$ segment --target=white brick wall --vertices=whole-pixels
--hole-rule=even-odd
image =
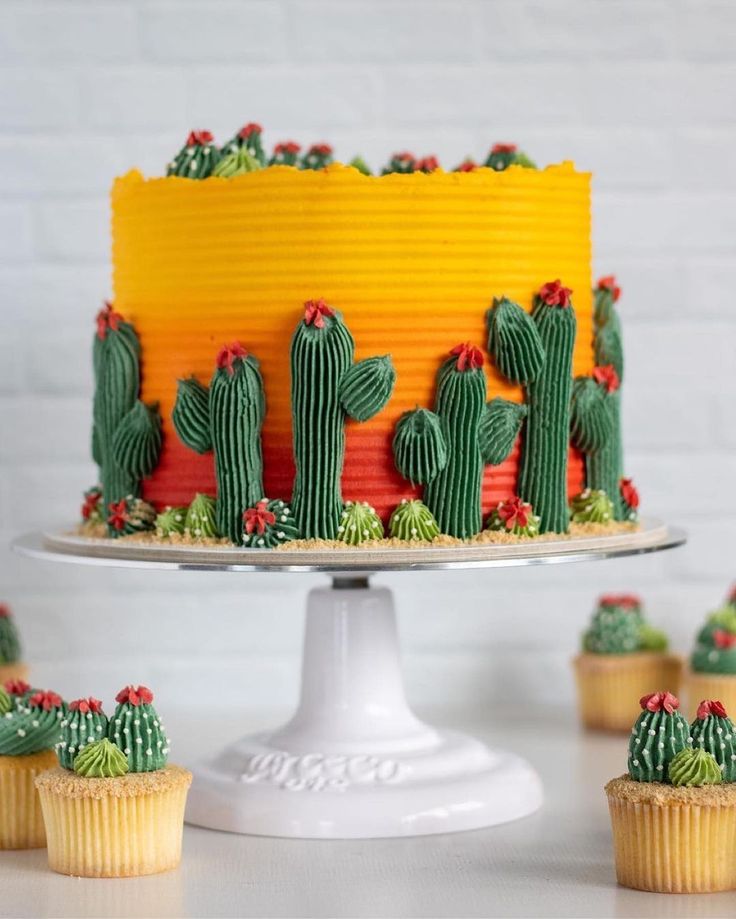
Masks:
[[[3,545],[22,529],[68,520],[95,474],[87,451],[91,382],[89,351],[93,314],[109,290],[107,189],[113,176],[133,165],[158,173],[191,127],[209,127],[224,139],[245,120],[259,120],[273,139],[332,140],[343,159],[360,152],[376,167],[396,148],[435,153],[450,164],[500,139],[517,140],[542,163],[570,157],[594,173],[596,270],[620,275],[628,352],[625,418],[630,470],[642,488],[646,511],[688,526],[692,539],[685,550],[660,557],[546,570],[400,576],[382,579],[396,587],[410,691],[418,703],[482,701],[514,694],[571,698],[568,663],[597,591],[630,588],[645,593],[653,620],[671,630],[676,645],[685,650],[705,610],[719,601],[732,577],[736,529],[736,374],[736,169],[736,4],[703,0],[252,0],[105,0],[6,0],[0,7],[0,531]],[[294,695],[303,591],[318,579],[152,574],[31,564],[2,551],[0,590],[16,607],[40,682],[56,682],[63,691],[108,693],[128,677],[181,688],[200,676],[235,700],[288,702]]]

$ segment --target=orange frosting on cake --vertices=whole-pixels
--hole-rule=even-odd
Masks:
[[[485,314],[494,296],[506,295],[528,309],[539,285],[559,277],[572,290],[577,322],[574,374],[590,373],[593,367],[589,176],[566,163],[539,171],[514,166],[500,173],[486,168],[471,172],[368,176],[338,164],[319,171],[274,167],[229,179],[144,178],[136,170],[115,181],[112,194],[114,308],[135,324],[142,345],[142,399],[159,402],[166,436],[159,466],[144,487],[144,496],[158,505],[188,503],[196,491],[216,494],[212,454],[199,456],[181,444],[170,421],[179,378],[195,375],[206,384],[214,369],[216,353],[223,343],[239,340],[261,362],[267,405],[263,437],[265,487],[269,497],[290,498],[293,481],[289,354],[290,339],[307,299],[323,298],[342,313],[356,343],[356,359],[390,352],[397,372],[396,391],[385,409],[367,423],[348,422],[343,488],[345,499],[369,501],[384,516],[403,498],[418,493],[395,471],[391,449],[394,425],[401,413],[418,405],[432,408],[437,369],[452,347],[467,340],[485,350],[489,398],[499,395],[519,401],[523,393],[499,376],[486,352]],[[485,470],[483,509],[515,492],[519,445],[502,466]],[[570,467],[570,491],[581,489],[583,467],[575,455]]]

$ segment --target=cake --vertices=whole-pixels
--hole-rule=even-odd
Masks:
[[[55,763],[54,748],[59,738],[64,707],[61,697],[54,692],[35,690],[21,680],[10,680],[0,687],[0,849],[23,849],[45,847],[46,839],[39,798],[34,784],[37,777]]]
[[[687,697],[691,702],[701,698],[719,698],[730,711],[736,711],[736,588],[733,588],[724,606],[709,615],[705,624],[698,633],[694,650],[690,658],[686,679]]]
[[[17,628],[9,606],[0,602],[0,685],[10,680],[26,680],[28,676],[28,667],[21,659],[21,644]]]
[[[583,635],[581,652],[573,661],[578,693],[578,705],[582,722],[586,728],[613,731],[629,731],[636,702],[652,685],[667,685],[678,693],[681,678],[682,662],[679,656],[668,653],[668,640],[664,633],[648,624],[644,619],[642,600],[633,594],[609,594],[599,598],[590,626]]]
[[[145,687],[126,686],[116,697],[117,707],[109,721],[99,700],[92,697],[71,702],[61,725],[61,737],[56,747],[59,762],[36,779],[48,841],[49,866],[59,873],[83,877],[126,877],[158,873],[175,868],[180,862],[185,801],[192,777],[187,770],[167,763],[169,741],[153,704],[153,694]]]
[[[703,699],[691,726],[678,710],[679,700],[666,691],[645,695],[640,702],[642,711],[633,728],[629,742],[628,773],[607,783],[606,788],[613,831],[617,880],[624,886],[642,890],[670,893],[701,893],[736,889],[736,730],[720,701]]]
[[[280,143],[266,156],[260,126],[250,123],[220,148],[207,131],[193,131],[162,177],[147,179],[135,170],[114,181],[112,193],[113,301],[98,313],[94,346],[95,380],[93,450],[101,481],[85,494],[82,515],[86,535],[184,542],[221,541],[248,548],[340,544],[355,546],[475,540],[498,541],[635,529],[639,494],[624,474],[620,412],[623,355],[617,306],[620,289],[611,275],[592,288],[590,272],[590,177],[567,162],[541,169],[511,144],[495,145],[481,166],[469,161],[446,173],[433,158],[396,154],[378,177],[357,157],[349,166],[333,162],[330,146]],[[585,495],[571,513],[569,500]]]

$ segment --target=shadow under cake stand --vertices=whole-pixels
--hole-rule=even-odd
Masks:
[[[284,727],[236,740],[212,761],[197,767],[187,809],[188,823],[238,833],[299,838],[359,838],[408,836],[483,828],[524,817],[542,806],[542,785],[533,767],[514,753],[488,747],[477,739],[452,730],[436,729],[420,721],[408,706],[402,681],[394,604],[390,589],[370,586],[369,577],[377,573],[540,565],[628,556],[677,547],[686,541],[684,533],[649,519],[636,533],[564,540],[538,538],[532,542],[379,551],[350,548],[326,551],[241,549],[232,547],[179,547],[79,537],[58,532],[23,536],[13,545],[20,554],[42,559],[90,565],[197,571],[268,572],[318,572],[332,576],[332,586],[313,588],[308,595],[299,707]]]

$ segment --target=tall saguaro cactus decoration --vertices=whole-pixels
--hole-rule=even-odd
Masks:
[[[299,532],[303,538],[336,539],[343,506],[341,483],[345,445],[345,423],[348,416],[357,421],[365,421],[376,415],[388,403],[395,381],[395,372],[390,356],[373,357],[354,363],[354,341],[341,315],[322,300],[305,302],[305,312],[293,335],[290,354],[294,450],[296,473],[292,504]]]
[[[571,291],[557,280],[543,285],[535,296],[531,315],[506,298],[496,300],[487,317],[489,330],[488,349],[494,356],[499,369],[509,380],[525,385],[528,412],[519,478],[518,492],[522,499],[531,504],[539,517],[541,531],[566,532],[570,523],[567,499],[567,471],[572,375],[572,359],[576,330],[576,320],[571,301]]]
[[[497,398],[486,404],[486,381],[481,350],[468,342],[455,347],[439,370],[434,413],[420,407],[401,416],[397,424],[393,442],[394,457],[398,471],[413,483],[425,484],[424,501],[436,519],[441,532],[460,538],[467,538],[480,532],[482,525],[481,493],[483,469],[486,464],[497,465],[507,457],[511,450],[526,412],[525,407]]]
[[[162,442],[161,423],[157,404],[147,405],[139,400],[140,380],[140,344],[134,327],[108,304],[98,313],[93,352],[95,387],[93,409],[92,451],[94,460],[99,467],[105,509],[129,496],[138,496],[142,478],[152,473],[158,461]],[[121,533],[108,526],[109,536],[117,536]]]
[[[261,430],[265,414],[265,399],[262,379],[257,360],[238,341],[222,347],[216,358],[216,367],[208,388],[192,378],[179,381],[176,402],[171,417],[178,435],[184,444],[199,453],[214,451],[217,486],[216,520],[219,534],[238,544],[242,542],[242,518],[245,510],[264,498]]]

